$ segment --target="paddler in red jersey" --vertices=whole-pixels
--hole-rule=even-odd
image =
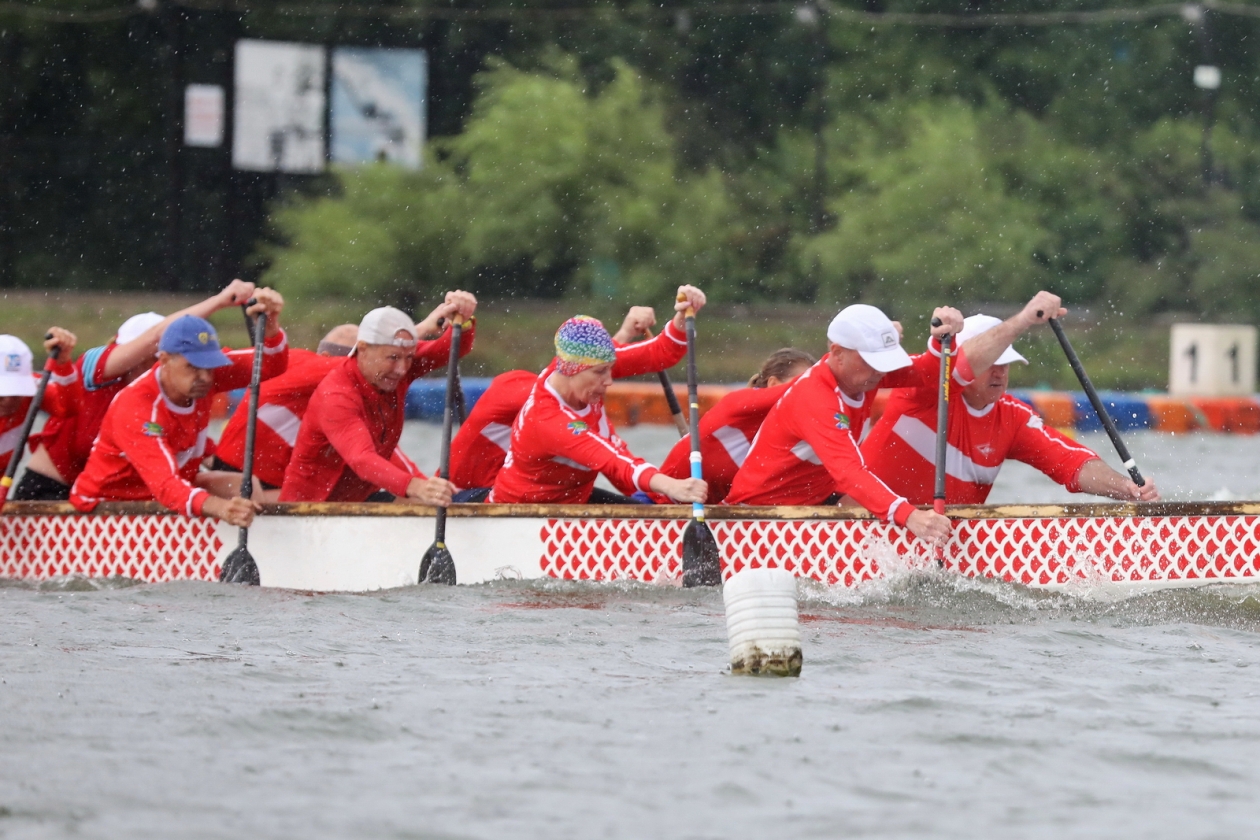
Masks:
[[[526,402],[539,376],[535,371],[513,370],[497,376],[474,406],[452,442],[451,457],[451,481],[462,490],[455,495],[456,502],[479,502],[485,500],[505,460],[510,444],[512,424]],[[685,356],[686,348],[684,309],[679,311],[675,303],[676,315],[661,332],[644,341],[635,341],[657,323],[654,308],[644,306],[631,307],[617,333],[612,336],[616,357],[612,372],[613,379],[660,372],[674,366]],[[703,292],[692,286],[681,286],[678,293],[704,300]]]
[[[406,393],[412,381],[448,362],[452,333],[448,326],[452,318],[471,319],[478,303],[471,293],[456,291],[447,294],[444,302],[421,327],[426,333],[437,332],[436,320],[449,322],[439,338],[431,341],[417,341],[417,328],[406,314],[389,306],[370,311],[360,323],[354,354],[335,367],[316,388],[301,425],[280,493],[280,501],[336,501],[363,502],[382,489],[401,501],[445,507],[451,502],[452,484],[441,478],[426,478],[410,464],[405,468],[393,460],[403,428]],[[460,355],[466,355],[473,347],[474,324],[468,324],[461,337]]]
[[[43,430],[29,438],[32,455],[23,478],[14,489],[14,500],[65,500],[69,498],[70,488],[85,466],[107,410],[120,391],[153,367],[160,338],[168,325],[185,314],[208,318],[217,311],[242,304],[249,300],[255,289],[254,283],[235,280],[216,295],[169,316],[149,312],[132,316],[120,326],[113,341],[106,345],[89,349],[71,364],[70,351],[63,348],[46,392],[44,405],[50,416]]]
[[[725,502],[729,504],[770,505],[819,505],[837,502],[846,495],[884,520],[909,529],[918,538],[933,543],[947,540],[951,525],[945,516],[916,508],[893,491],[869,470],[858,449],[858,439],[868,423],[875,390],[881,387],[917,387],[937,375],[938,363],[927,353],[912,361],[901,347],[899,327],[874,306],[856,304],[841,311],[828,327],[829,352],[791,385],[767,415]],[[961,330],[962,314],[951,308],[937,308],[932,315],[942,323],[931,332],[933,336]]]
[[[102,501],[138,501],[155,499],[170,509],[191,516],[210,515],[239,527],[248,527],[260,503],[238,497],[241,477],[199,469],[209,450],[208,428],[213,394],[245,387],[251,380],[254,349],[222,352],[213,325],[201,318],[186,314],[167,327],[158,345],[158,364],[120,392],[108,409],[87,465],[72,487],[71,501],[80,511],[91,511]],[[287,341],[278,319],[284,304],[280,294],[267,288],[253,291],[256,303],[248,309],[251,314],[268,313],[261,374],[264,380],[283,372],[287,364]]]
[[[728,494],[735,476],[745,460],[755,437],[767,415],[792,382],[816,362],[808,353],[792,348],[786,348],[775,352],[763,364],[760,371],[749,380],[749,387],[730,392],[701,417],[699,426],[703,472],[712,499],[724,499]],[[662,472],[676,478],[690,476],[690,436],[686,435],[674,446],[660,467]]]
[[[597,319],[579,315],[563,323],[555,335],[556,357],[553,366],[538,377],[527,401],[513,425],[510,450],[502,470],[498,474],[488,499],[492,503],[578,504],[607,502],[631,503],[630,493],[655,492],[680,502],[703,502],[708,492],[704,481],[693,479],[678,480],[660,473],[654,466],[632,454],[613,429],[604,412],[602,399],[611,382],[617,355],[611,336]],[[595,489],[595,479],[602,473],[622,495]],[[703,296],[693,289],[693,296],[685,303],[697,309],[703,304]]]
[[[1151,477],[1140,488],[1128,477],[1110,468],[1094,451],[1045,426],[1037,412],[1007,393],[1010,363],[1027,361],[1010,344],[1032,327],[1065,313],[1057,296],[1041,291],[1017,315],[1004,322],[987,315],[968,316],[957,339],[962,351],[954,368],[954,379],[961,397],[949,400],[946,467],[946,501],[951,504],[984,504],[1004,462],[1009,458],[1029,464],[1072,492],[1093,494],[1128,501],[1154,501],[1160,497]],[[868,465],[893,491],[906,497],[912,504],[931,504],[934,490],[938,379],[918,388],[893,391],[883,415],[861,447]]]
[[[0,335],[0,474],[4,473],[15,451],[25,418],[36,390],[36,379],[33,369],[33,358],[30,348],[20,339],[11,335]]]
[[[263,489],[261,500],[269,503],[277,500],[307,406],[316,388],[329,372],[341,365],[355,348],[358,332],[357,324],[334,327],[319,343],[316,351],[290,348],[288,368],[283,374],[265,382],[260,388],[256,428],[254,475]],[[215,452],[215,468],[239,473],[243,467],[249,401],[243,398],[221,433]]]

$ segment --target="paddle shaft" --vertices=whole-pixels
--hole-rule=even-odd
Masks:
[[[946,480],[949,396],[952,361],[951,345],[953,338],[949,333],[940,337],[941,355],[938,395],[935,459],[935,481],[933,506],[936,513],[944,515],[946,502]],[[933,319],[933,326],[939,326],[939,319]]]
[[[0,510],[2,510],[10,489],[29,436],[42,403],[44,394],[60,350],[59,346],[53,348],[46,362],[16,442],[9,462],[3,476],[0,480]],[[45,336],[46,340],[52,337],[50,332]]]
[[[661,384],[668,407],[675,425],[678,430],[680,437],[685,436],[688,432],[687,423],[684,419],[682,409],[679,403],[671,380],[667,372],[663,370],[658,372],[658,378]],[[651,329],[646,326],[643,330],[644,336],[650,339],[652,335]]]
[[[689,307],[685,314],[685,320],[687,347],[687,371],[689,414],[690,454],[690,472],[693,479],[702,480],[703,476],[699,429],[698,381],[695,349],[696,341],[695,312]],[[694,502],[692,506],[692,516],[695,521],[703,523],[705,519],[704,503]],[[672,388],[667,388],[668,393],[672,393]]]
[[[455,391],[458,374],[458,366],[462,327],[460,320],[456,317],[452,322],[451,346],[448,363],[447,384],[443,423],[443,430],[438,477],[449,480],[449,470],[452,432],[455,410]],[[438,547],[445,548],[446,508],[438,507],[436,515],[435,542]]]
[[[1079,380],[1104,428],[1130,476],[1137,486],[1144,486],[1145,482],[1105,407],[1064,331],[1056,318],[1049,318],[1049,322],[1059,342],[1063,349],[1074,372]]]
[[[251,500],[253,492],[252,474],[254,465],[257,415],[260,398],[260,388],[267,315],[264,311],[253,319],[254,337],[254,352],[248,398],[246,437],[240,491],[240,497]],[[238,545],[243,548],[248,544],[248,528],[241,527],[239,531]]]

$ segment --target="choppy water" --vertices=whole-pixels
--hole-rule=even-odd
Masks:
[[[472,838],[1060,837],[1249,837],[1260,813],[1260,589],[1220,588],[1123,598],[1113,593],[1051,595],[931,572],[848,592],[801,584],[805,670],[796,680],[736,678],[724,673],[727,652],[720,594],[641,586],[535,582],[323,596],[192,583],[91,589],[82,583],[0,587],[0,837]],[[1254,487],[1255,440],[1149,436],[1135,440],[1134,451],[1189,494],[1245,493]]]

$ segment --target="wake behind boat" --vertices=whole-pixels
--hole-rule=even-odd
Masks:
[[[946,509],[955,526],[939,558],[944,569],[966,577],[994,579],[1049,590],[1115,585],[1141,590],[1260,581],[1260,502],[957,506]],[[683,533],[691,511],[688,506],[456,504],[448,508],[447,538],[461,585],[511,578],[550,578],[676,584],[681,581]],[[235,528],[225,523],[171,513],[155,503],[105,503],[93,514],[82,514],[66,503],[28,502],[8,504],[0,518],[0,578],[35,581],[73,576],[134,579],[143,581],[218,580],[222,562],[235,545]],[[393,504],[297,503],[268,506],[251,528],[250,546],[264,586],[313,591],[369,591],[417,584],[421,557],[433,534],[435,509]],[[832,507],[768,507],[712,506],[707,515],[721,553],[723,578],[747,568],[775,567],[831,585],[853,587],[909,570],[936,568],[936,552],[901,529],[879,521],[865,511]]]

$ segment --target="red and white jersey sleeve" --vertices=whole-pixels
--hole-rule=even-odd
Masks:
[[[728,494],[735,476],[746,460],[753,441],[767,415],[789,387],[790,383],[768,388],[744,388],[729,393],[701,417],[699,427],[703,477],[708,485],[710,499],[723,500]],[[661,472],[674,478],[683,479],[690,477],[690,435],[683,437],[672,449],[660,468]]]
[[[26,398],[20,401],[16,410],[8,415],[0,416],[0,475],[6,470],[10,460],[17,446],[23,424],[31,403],[31,398]]]
[[[619,378],[654,373],[669,369],[679,363],[686,356],[686,336],[684,332],[676,328],[671,318],[664,329],[651,338],[615,347],[616,358],[612,371],[612,377]]]
[[[522,370],[505,372],[494,378],[484,393],[476,402],[452,441],[450,481],[462,489],[489,487],[493,485],[510,449],[512,427],[538,379],[538,374]]]
[[[308,350],[290,349],[287,369],[283,374],[264,382],[260,388],[259,405],[257,417],[254,474],[262,481],[273,486],[281,486],[301,424],[312,394],[327,374],[342,363],[342,358],[321,356]],[[248,399],[243,399],[224,428],[215,454],[225,463],[239,470],[243,467],[248,407]]]
[[[946,458],[946,503],[951,504],[984,504],[1005,460],[1012,458],[1026,462],[1077,493],[1077,477],[1084,463],[1097,457],[1093,451],[1044,426],[1035,411],[1009,395],[980,410],[969,407],[959,394],[950,400]],[[872,469],[895,491],[903,494],[914,504],[930,504],[934,493],[937,398],[935,388],[894,392],[881,419],[861,448]]]
[[[581,504],[587,502],[598,474],[602,474],[622,492],[648,491],[650,481],[659,472],[654,466],[632,454],[613,430],[604,413],[602,403],[594,403],[579,411],[565,404],[543,376],[538,379],[526,404],[514,423],[509,455],[492,488],[489,501],[501,503],[536,503]]]
[[[792,383],[767,416],[726,499],[727,504],[778,505],[818,505],[834,494],[848,494],[878,517],[903,526],[913,508],[868,469],[857,446],[856,435],[868,420],[873,393],[864,394],[861,403],[847,398],[838,387],[825,357]]]
[[[448,324],[441,335],[435,340],[418,342],[415,351],[415,358],[409,375],[412,380],[419,378],[435,370],[448,366],[453,331]],[[476,323],[475,318],[461,329],[461,335],[459,355],[462,359],[472,350],[475,338]]]

